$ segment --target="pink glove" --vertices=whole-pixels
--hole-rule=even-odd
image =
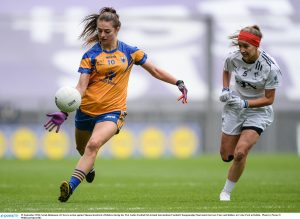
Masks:
[[[47,114],[48,117],[52,117],[50,119],[44,126],[46,129],[47,130],[50,132],[56,127],[56,133],[58,133],[61,125],[67,119],[68,115],[67,113],[63,112],[55,112],[53,113]]]
[[[188,91],[186,87],[185,86],[184,82],[182,80],[178,80],[176,83],[176,84],[178,88],[182,93],[182,95],[178,98],[178,102],[180,99],[184,105],[185,104],[187,103],[187,93]]]

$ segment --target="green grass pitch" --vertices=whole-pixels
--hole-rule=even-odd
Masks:
[[[218,155],[208,155],[182,160],[170,158],[154,160],[146,159],[131,159],[127,160],[105,159],[98,159],[96,163],[96,180],[91,184],[84,182],[79,186],[67,203],[61,203],[57,200],[59,193],[59,186],[62,180],[69,178],[78,159],[69,159],[56,161],[46,160],[36,160],[24,161],[0,159],[0,212],[75,212],[131,212],[135,213],[142,212],[170,213],[179,212],[300,212],[300,158],[296,155],[264,155],[250,154],[245,172],[232,193],[231,202],[219,202],[219,193],[222,188],[226,178],[228,168],[230,164],[222,162]]]

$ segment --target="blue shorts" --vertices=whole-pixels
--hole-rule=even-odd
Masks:
[[[110,112],[93,117],[88,115],[84,113],[79,109],[76,111],[75,120],[75,127],[80,130],[84,130],[92,132],[94,128],[95,124],[106,121],[111,121],[115,123],[116,123],[118,129],[117,133],[119,133],[119,132],[122,127],[123,126],[125,117],[128,114],[124,111],[116,111]]]

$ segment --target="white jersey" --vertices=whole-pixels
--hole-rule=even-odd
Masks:
[[[231,88],[233,91],[233,93],[239,96],[243,99],[249,99],[261,97],[265,95],[265,89],[276,89],[281,83],[281,74],[280,69],[272,57],[262,50],[260,50],[260,54],[258,59],[252,64],[248,64],[242,60],[241,52],[237,50],[229,55],[226,60],[224,67],[224,71],[231,73],[231,77],[235,80],[235,84]]]

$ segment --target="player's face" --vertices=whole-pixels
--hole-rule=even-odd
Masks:
[[[243,60],[247,63],[254,63],[258,57],[259,55],[258,48],[244,41],[238,41],[238,44],[240,52],[243,57]]]
[[[112,21],[98,21],[97,24],[98,37],[100,42],[102,46],[107,47],[111,47],[117,40],[117,35],[119,28],[114,28],[113,25]]]

